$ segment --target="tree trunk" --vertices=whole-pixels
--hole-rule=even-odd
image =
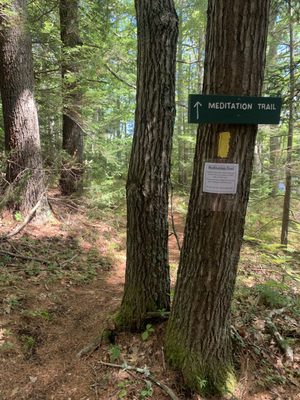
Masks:
[[[272,134],[272,129],[270,126],[268,134],[270,135],[269,140],[269,147],[270,151],[269,160],[269,181],[270,181],[269,185],[271,189],[270,195],[273,197],[277,195],[278,191],[278,185],[280,177],[279,176],[278,166],[278,162],[280,151],[280,137],[277,135]]]
[[[81,122],[80,108],[82,107],[82,95],[78,81],[79,67],[78,59],[79,53],[78,48],[82,43],[79,36],[78,5],[78,0],[60,0],[60,15],[61,37],[63,48],[62,76],[63,80],[63,102],[64,106],[63,113],[63,141],[62,145],[67,155],[63,162],[60,180],[61,193],[65,195],[70,195],[75,193],[80,194],[83,189],[83,132]]]
[[[244,228],[245,216],[249,193],[257,125],[202,124],[198,129],[193,178],[190,200],[175,292],[175,296],[166,336],[166,350],[167,358],[174,367],[182,371],[186,383],[194,390],[209,394],[219,393],[223,394],[234,386],[234,378],[230,334],[230,310]],[[208,18],[203,94],[237,95],[258,96],[261,91],[265,59],[269,1],[251,0],[210,0],[208,6]],[[203,168],[206,161],[235,163],[239,165],[237,194],[217,194],[203,192]],[[218,151],[221,132],[229,132],[227,156]]]
[[[180,1],[178,5],[178,27],[179,31],[177,51],[177,101],[178,107],[177,109],[176,128],[178,147],[178,183],[183,186],[186,185],[186,171],[184,163],[184,125],[185,111],[184,106],[185,102],[183,90],[184,85],[183,80],[183,15],[183,9],[185,5],[184,1]]]
[[[289,109],[288,132],[287,155],[285,171],[286,176],[285,179],[285,192],[284,199],[282,220],[281,235],[281,244],[286,245],[288,244],[288,235],[290,215],[291,192],[292,186],[292,171],[291,173],[293,139],[294,125],[294,109],[295,85],[295,73],[294,50],[294,35],[292,15],[292,0],[288,0],[289,26],[289,53],[290,63],[289,68],[290,72],[289,83]]]
[[[8,200],[8,206],[27,215],[46,192],[42,161],[37,110],[34,98],[34,81],[31,42],[31,38],[26,26],[26,0],[13,0],[10,5],[2,6],[0,12],[0,22],[1,26],[0,37],[0,85],[3,109],[5,137],[5,146],[8,157],[6,180],[9,184],[8,190],[13,189],[11,196]],[[45,219],[49,210],[45,195],[36,214],[39,220]]]
[[[197,61],[198,77],[198,82],[197,87],[198,85],[198,89],[200,92],[203,84],[203,52],[205,44],[205,30],[200,24],[199,28],[198,47],[198,57]]]
[[[178,23],[173,1],[169,0],[156,0],[150,2],[146,0],[135,0],[138,34],[138,50],[137,101],[135,119],[135,129],[126,189],[127,197],[127,259],[124,295],[118,319],[120,327],[132,329],[141,329],[147,311],[168,310],[170,305],[170,293],[168,255],[168,190],[170,171],[170,161],[172,138],[175,114],[175,78],[176,46],[178,31]]]
[[[273,197],[277,195],[278,191],[278,185],[280,177],[279,173],[278,164],[279,157],[280,153],[280,136],[278,136],[278,129],[273,130],[272,126],[268,126],[269,144],[270,153],[269,158],[269,186],[271,190],[270,195]],[[279,8],[278,10],[279,3],[274,2],[270,10],[269,23],[269,34],[268,47],[266,59],[266,64],[271,71],[273,67],[274,69],[274,64],[276,64],[276,59],[278,55],[278,29],[276,25],[276,21],[278,18]],[[264,91],[268,93],[268,79],[267,82],[267,86]],[[268,76],[268,71],[266,71],[266,75]]]

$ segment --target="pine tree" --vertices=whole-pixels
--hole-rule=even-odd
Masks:
[[[127,257],[125,291],[118,319],[119,324],[126,328],[135,329],[141,329],[145,317],[148,312],[156,311],[162,309],[168,310],[170,306],[170,290],[168,256],[168,191],[170,172],[170,163],[172,138],[175,114],[175,80],[176,46],[178,31],[178,21],[173,2],[169,0],[150,1],[144,0],[135,0],[137,19],[138,39],[137,101],[135,119],[135,128],[126,189],[127,197]]]
[[[1,6],[0,13],[0,85],[3,110],[5,137],[5,145],[8,158],[6,174],[6,180],[10,187],[14,188],[13,196],[10,200],[9,206],[15,210],[21,210],[25,215],[40,201],[37,213],[40,219],[44,219],[48,211],[48,206],[45,194],[46,190],[45,186],[40,144],[39,129],[37,110],[34,98],[34,81],[32,61],[31,38],[26,24],[27,18],[25,0],[15,0]]]
[[[182,249],[173,305],[166,336],[166,352],[169,362],[183,373],[186,383],[198,392],[223,394],[231,390],[234,383],[234,376],[230,332],[230,310],[242,239],[249,193],[257,125],[202,124],[198,129],[193,179],[183,245]],[[203,92],[209,94],[260,96],[263,80],[268,19],[269,1],[251,0],[209,0],[208,5],[208,19],[206,39],[206,53]],[[235,163],[239,165],[237,193],[233,195],[207,193],[203,191],[203,171],[204,163],[210,160]],[[229,132],[227,155],[219,153],[219,142],[222,132]]]

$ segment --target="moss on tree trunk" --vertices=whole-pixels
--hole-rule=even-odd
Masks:
[[[185,381],[192,389],[205,394],[224,394],[233,391],[235,383],[230,333],[230,310],[244,228],[254,154],[257,125],[202,124],[198,129],[192,186],[173,305],[167,330],[166,341],[166,355],[171,365],[182,371]],[[269,1],[251,0],[209,0],[204,83],[203,94],[258,96],[262,87],[267,32]],[[227,162],[237,164],[239,169],[236,194],[211,193],[203,190],[203,166],[208,162]],[[229,138],[226,154],[218,150],[223,131]]]

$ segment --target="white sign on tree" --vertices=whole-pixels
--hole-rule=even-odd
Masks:
[[[238,174],[239,169],[239,165],[234,163],[216,163],[206,162],[204,166],[203,192],[209,193],[230,194],[235,194],[237,190]]]

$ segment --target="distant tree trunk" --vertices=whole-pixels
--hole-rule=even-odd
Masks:
[[[202,88],[203,82],[203,66],[204,62],[203,58],[203,54],[205,43],[205,29],[203,29],[200,25],[199,29],[198,48],[198,57],[197,61],[198,77],[198,89],[200,93]]]
[[[177,56],[177,64],[178,62],[177,71],[177,100],[178,108],[176,122],[176,128],[178,148],[178,182],[181,186],[186,184],[186,176],[184,167],[183,162],[183,151],[184,141],[182,136],[183,134],[183,128],[184,114],[182,110],[184,105],[183,90],[183,38],[182,29],[183,31],[182,17],[184,4],[183,0],[179,2],[178,17],[178,25],[179,33],[178,37]]]
[[[278,160],[280,152],[280,137],[278,136],[277,129],[275,129],[275,135],[273,132],[272,126],[268,126],[269,144],[269,186],[271,190],[270,196],[275,196],[278,192],[278,185],[280,177],[278,167]],[[278,17],[279,10],[278,9],[280,2],[273,2],[273,5],[270,10],[269,23],[269,33],[268,48],[267,52],[266,61],[267,66],[274,68],[274,63],[276,63],[276,59],[279,46],[278,45],[278,34],[277,30],[276,21]],[[268,87],[264,90],[268,93]]]
[[[272,128],[270,128],[269,131],[270,136],[269,139],[269,145],[270,153],[269,158],[270,162],[269,169],[269,176],[271,192],[270,194],[271,196],[275,196],[277,194],[278,190],[279,177],[278,170],[278,159],[280,151],[280,137],[277,135],[272,135]]]
[[[168,190],[170,171],[170,160],[173,129],[175,114],[175,81],[176,47],[178,28],[178,23],[173,1],[167,0],[150,1],[146,0],[135,0],[138,32],[138,53],[137,100],[135,120],[135,129],[128,175],[126,191],[127,195],[127,257],[125,289],[118,322],[122,327],[132,329],[141,329],[146,312],[163,309],[168,310],[170,305],[170,293],[168,255]]]
[[[26,6],[26,0],[15,0],[1,6],[0,13],[0,86],[3,109],[5,137],[5,146],[8,157],[6,180],[14,190],[8,206],[25,214],[31,210],[41,198],[46,191],[42,161],[37,110],[34,98],[34,81],[31,42],[31,38],[26,26],[27,21]],[[40,202],[40,206],[37,212],[38,219],[45,219],[49,210],[45,195],[44,200]]]
[[[254,173],[256,174],[260,174],[263,172],[263,168],[261,156],[261,144],[257,142],[255,146],[254,154],[253,169]]]
[[[285,180],[285,190],[284,199],[282,220],[281,235],[281,244],[286,245],[288,244],[288,235],[290,215],[291,192],[292,186],[292,171],[291,171],[293,139],[294,125],[294,108],[295,86],[295,72],[294,49],[294,33],[292,17],[292,0],[288,0],[289,24],[289,62],[290,60],[289,70],[290,74],[289,79],[289,109],[288,132],[287,154],[285,172],[286,175]]]
[[[182,371],[186,383],[193,389],[200,392],[212,394],[223,394],[235,385],[230,334],[230,310],[244,228],[245,216],[249,194],[257,125],[204,124],[199,126],[198,130],[192,187],[178,274],[173,305],[166,336],[166,354],[169,361],[174,367]],[[203,94],[243,95],[254,96],[260,95],[263,79],[268,19],[269,1],[253,0],[208,0],[208,16]],[[239,165],[237,193],[232,195],[208,193],[203,191],[203,166],[206,161],[232,162]],[[219,141],[221,132],[229,132],[229,138],[227,156],[219,152]]]
[[[61,193],[65,195],[80,194],[83,189],[83,130],[82,130],[80,109],[82,105],[82,94],[78,80],[79,68],[78,57],[80,52],[74,51],[77,47],[82,45],[79,34],[78,5],[78,0],[60,0],[60,16],[61,38],[63,46],[62,76],[63,80],[63,141],[62,145],[67,155],[63,162],[60,180]]]

